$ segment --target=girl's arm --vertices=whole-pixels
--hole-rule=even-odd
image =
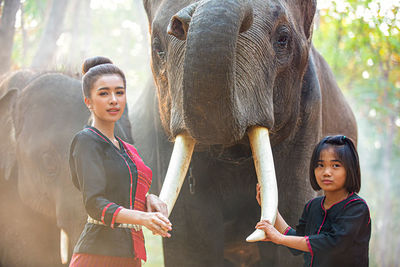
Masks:
[[[278,210],[277,212],[277,215],[276,220],[274,226],[281,234],[284,234],[287,229],[289,226],[280,214]]]
[[[274,243],[279,245],[283,245],[291,248],[307,252],[310,252],[309,246],[308,242],[307,237],[295,236],[290,236],[282,234],[280,230],[276,229],[269,221],[263,220],[256,225],[256,228],[264,231],[266,235],[266,239],[263,241],[270,241]],[[284,222],[283,218],[279,215],[279,216],[283,221]],[[278,222],[278,218],[277,216],[277,220]],[[282,228],[285,229],[287,228]]]
[[[136,224],[144,226],[153,232],[153,234],[157,234],[164,237],[168,237],[172,236],[167,232],[172,230],[170,221],[160,212],[144,212],[136,210],[133,210],[122,208],[116,216],[115,220],[117,223]]]

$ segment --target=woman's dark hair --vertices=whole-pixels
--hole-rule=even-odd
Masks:
[[[353,141],[349,138],[340,134],[335,136],[327,136],[322,139],[315,147],[311,158],[310,165],[309,173],[310,181],[312,188],[317,191],[321,189],[316,180],[314,171],[318,165],[318,161],[320,160],[320,155],[322,150],[332,147],[334,150],[338,159],[344,167],[346,171],[346,178],[345,187],[348,192],[359,192],[361,187],[361,176],[359,162],[359,157]]]
[[[100,56],[95,57],[87,58],[84,62],[82,68],[82,75],[83,73],[82,82],[82,87],[83,93],[85,97],[90,98],[90,91],[96,81],[100,77],[104,75],[110,75],[115,74],[119,75],[122,79],[126,89],[126,81],[125,76],[121,69],[120,69],[108,58]]]

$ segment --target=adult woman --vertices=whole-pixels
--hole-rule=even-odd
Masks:
[[[107,58],[100,57],[86,59],[83,65],[83,71],[82,86],[85,103],[92,113],[92,124],[76,134],[72,142],[70,150],[70,167],[73,183],[82,192],[83,200],[88,216],[88,221],[75,247],[70,266],[141,266],[141,260],[146,260],[143,235],[141,226],[145,226],[155,234],[165,237],[170,237],[171,224],[167,218],[166,206],[155,195],[147,195],[151,182],[151,171],[143,162],[134,147],[114,135],[115,122],[121,118],[126,104],[126,81],[123,72]],[[154,210],[163,212],[152,212]]]

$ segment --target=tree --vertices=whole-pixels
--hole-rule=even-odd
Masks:
[[[75,51],[75,53],[71,53],[65,60],[67,65],[69,69],[73,69],[75,65],[76,66],[80,66],[85,58],[87,57],[91,41],[92,32],[91,25],[91,18],[90,0],[74,0],[70,2],[71,10],[69,10],[69,14],[68,18],[71,21],[65,23],[69,25],[68,30],[71,36],[69,46],[69,51]],[[69,15],[74,14],[73,16]]]
[[[63,23],[69,1],[67,0],[53,0],[51,10],[39,44],[39,46],[35,55],[32,62],[31,67],[36,68],[46,68],[52,64],[53,59],[56,52],[57,45],[56,43],[62,31]]]
[[[0,32],[0,42],[2,46],[0,50],[0,74],[1,74],[9,70],[11,63],[11,56],[14,39],[15,28],[16,14],[20,6],[20,0],[5,0],[4,5],[1,11]],[[0,0],[0,7],[2,3]]]

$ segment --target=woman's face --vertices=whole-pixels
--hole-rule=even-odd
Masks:
[[[126,94],[123,81],[121,77],[117,74],[109,74],[100,76],[98,79],[93,85],[90,92],[90,98],[85,98],[85,102],[89,109],[91,110],[95,120],[105,122],[114,122],[114,123],[120,119],[124,111],[126,103]]]

